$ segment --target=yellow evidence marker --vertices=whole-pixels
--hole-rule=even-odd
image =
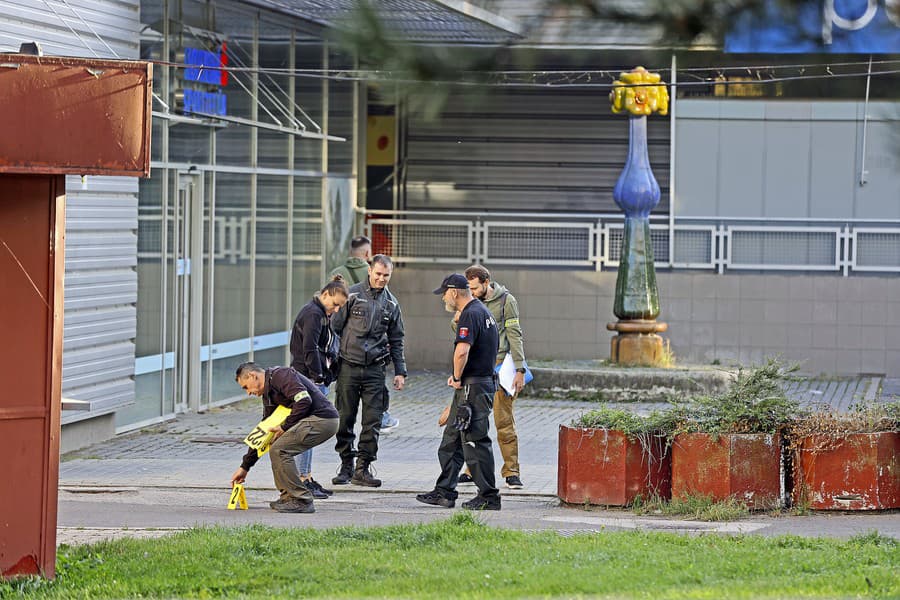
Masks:
[[[291,409],[284,406],[279,405],[271,415],[257,424],[253,430],[247,436],[244,441],[249,447],[257,450],[258,457],[261,457],[268,452],[274,434],[269,429],[279,426],[286,420],[287,416],[291,413]]]
[[[233,487],[227,509],[232,510],[238,508],[242,510],[248,510],[248,505],[243,484],[235,484]]]

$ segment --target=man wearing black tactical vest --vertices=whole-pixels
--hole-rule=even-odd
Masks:
[[[461,505],[470,510],[501,510],[501,500],[495,484],[494,462],[491,440],[488,434],[490,417],[496,385],[494,371],[499,341],[497,324],[493,316],[483,303],[475,299],[464,276],[456,272],[446,277],[433,294],[441,295],[448,312],[459,312],[452,369],[448,385],[455,390],[449,413],[449,417],[438,451],[441,473],[432,492],[417,495],[417,500],[424,503],[449,508],[453,507],[458,496],[456,489],[460,470],[465,462],[478,489],[478,495]]]

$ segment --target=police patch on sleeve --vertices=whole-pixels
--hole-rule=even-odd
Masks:
[[[459,337],[462,338],[467,338],[469,334],[469,328],[465,327],[461,327],[460,329],[459,327]]]

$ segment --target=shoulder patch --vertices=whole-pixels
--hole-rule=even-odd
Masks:
[[[459,337],[462,338],[467,338],[469,334],[469,328],[465,327],[461,327],[460,329],[459,327]]]

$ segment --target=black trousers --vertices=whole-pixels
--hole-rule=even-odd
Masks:
[[[344,463],[352,461],[357,456],[365,462],[373,462],[377,459],[378,441],[380,433],[382,414],[386,408],[385,381],[385,365],[354,366],[345,362],[341,366],[336,385],[336,405],[340,418],[335,448]],[[354,449],[355,434],[354,429],[361,408],[361,429],[357,449]]]
[[[478,489],[478,494],[485,498],[496,498],[500,496],[495,484],[494,461],[492,446],[489,434],[490,418],[495,390],[494,383],[481,383],[465,386],[455,391],[448,420],[438,451],[441,473],[434,488],[447,498],[455,500],[458,495],[456,490],[460,470],[464,462],[468,467],[473,480]],[[461,433],[453,426],[458,408],[461,403],[468,403],[473,412],[470,430]]]

